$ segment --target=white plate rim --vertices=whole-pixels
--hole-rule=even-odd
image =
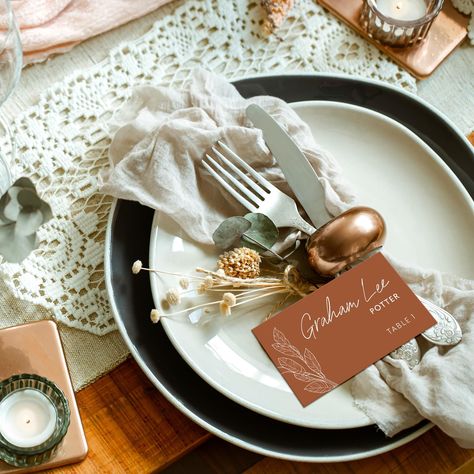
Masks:
[[[296,419],[267,408],[242,397],[226,387],[210,376],[204,369],[194,362],[193,358],[188,354],[175,337],[166,320],[162,320],[163,327],[168,337],[179,354],[193,370],[211,386],[235,402],[262,415],[281,421],[303,427],[319,429],[345,429],[358,428],[371,425],[372,421],[362,411],[360,420],[352,423],[340,424],[329,424],[322,422],[306,422],[304,418]],[[439,156],[422,140],[413,132],[395,120],[385,115],[367,108],[343,102],[320,100],[314,101],[309,100],[290,103],[294,110],[312,105],[332,107],[336,109],[354,111],[386,123],[390,126],[396,128],[406,135],[429,156],[434,164],[442,168],[444,175],[448,176],[453,185],[460,191],[464,200],[468,202],[474,215],[474,203],[469,194],[455,174]],[[155,212],[152,226],[149,250],[150,264],[156,261],[157,255],[156,243],[158,228],[159,213]],[[150,273],[150,284],[153,297],[156,305],[160,301],[156,275]]]

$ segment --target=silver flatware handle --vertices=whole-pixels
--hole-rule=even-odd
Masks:
[[[411,370],[420,363],[421,357],[421,351],[416,339],[413,338],[406,343],[401,346],[390,353],[390,356],[395,359],[404,360],[408,365]]]
[[[301,217],[299,217],[299,218],[295,216],[295,217],[288,220],[288,227],[293,227],[305,233],[305,234],[312,235],[316,230],[316,228],[311,225]]]
[[[418,296],[419,299],[437,322],[438,323],[423,332],[420,335],[433,344],[440,345],[454,345],[460,342],[462,338],[462,331],[456,319],[447,311],[422,297]]]

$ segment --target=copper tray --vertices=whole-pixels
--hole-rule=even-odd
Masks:
[[[71,413],[70,425],[67,433],[55,456],[49,461],[33,468],[17,468],[0,461],[0,473],[11,473],[30,472],[49,469],[63,465],[81,461],[87,455],[88,449],[75,397],[56,324],[52,321],[39,321],[0,330],[0,381],[13,375],[23,373],[35,373],[50,379],[58,385],[67,397]]]
[[[426,38],[420,45],[409,48],[395,48],[382,45],[368,37],[365,31],[359,23],[360,10],[363,4],[362,0],[316,0],[320,4],[360,34],[366,39],[388,55],[397,63],[419,79],[423,79],[429,76],[441,63],[463,40],[467,35],[468,17],[457,11],[449,0],[445,1],[442,11],[435,20]]]

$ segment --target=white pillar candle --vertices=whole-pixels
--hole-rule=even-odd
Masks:
[[[23,448],[29,448],[37,446],[48,440],[54,432],[57,421],[57,413],[53,404],[47,396],[38,390],[32,389],[22,389],[11,393],[0,402],[0,432],[5,439],[13,445]]]
[[[427,8],[424,0],[376,0],[376,8],[385,16],[398,20],[411,21],[419,19],[426,15]]]

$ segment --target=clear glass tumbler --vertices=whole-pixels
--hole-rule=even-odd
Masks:
[[[0,108],[12,93],[16,86],[20,77],[22,66],[22,53],[21,42],[19,32],[10,0],[0,0]],[[6,138],[5,143],[0,150],[0,196],[4,193],[11,183],[10,165],[14,157],[14,140],[11,135],[8,125],[0,112],[0,128],[4,129],[0,134],[5,134]]]
[[[54,422],[50,436],[39,444],[32,446],[20,446],[9,441],[4,435],[3,430],[7,430],[8,426],[1,426],[0,431],[0,459],[11,465],[18,467],[32,467],[49,461],[56,453],[69,428],[70,420],[70,411],[67,399],[59,387],[50,380],[35,374],[18,374],[0,382],[0,409],[4,408],[9,398],[24,391],[39,392],[45,400],[49,400],[49,404],[54,408],[55,418],[51,418]],[[31,417],[32,407],[21,407],[22,411],[18,410],[13,414],[20,418]]]
[[[383,44],[395,47],[404,47],[413,46],[425,39],[433,22],[440,12],[443,5],[443,0],[364,0],[361,12],[360,21],[362,26],[367,32],[369,37],[374,39]]]

